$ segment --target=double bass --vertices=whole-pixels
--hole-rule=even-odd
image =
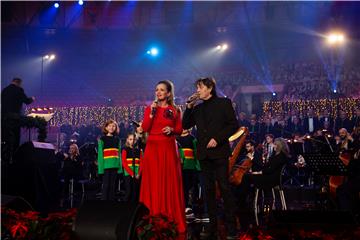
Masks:
[[[245,127],[240,127],[238,131],[232,136],[229,139],[230,142],[240,137],[239,141],[236,145],[229,159],[229,182],[234,185],[239,185],[242,181],[242,179],[245,173],[248,172],[252,165],[252,163],[251,159],[247,158],[239,165],[235,165],[237,159],[245,142],[246,138],[249,134],[249,130]]]

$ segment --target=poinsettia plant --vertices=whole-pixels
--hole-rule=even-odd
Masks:
[[[155,215],[147,215],[142,218],[139,222],[136,227],[136,232],[138,240],[155,240],[159,239],[164,240],[175,240],[178,235],[177,225],[173,219],[165,215],[161,214]]]
[[[70,209],[63,212],[51,213],[46,217],[41,217],[39,212],[32,211],[22,212],[20,213],[8,208],[2,208],[1,210],[2,220],[1,224],[2,230],[2,239],[17,239],[21,240],[24,239],[29,240],[52,239],[67,240],[74,239],[74,234],[72,230],[72,225],[76,215],[77,209]]]

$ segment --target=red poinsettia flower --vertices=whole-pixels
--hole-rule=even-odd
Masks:
[[[10,229],[11,236],[14,238],[24,238],[26,235],[28,231],[28,226],[23,222],[18,222],[17,224],[12,226]]]

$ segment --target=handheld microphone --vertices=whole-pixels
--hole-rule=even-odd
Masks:
[[[151,114],[151,115],[155,116],[157,108],[157,107],[153,108],[152,107]],[[158,100],[157,97],[154,101],[155,104],[158,104]]]
[[[195,101],[199,99],[199,94],[197,93],[195,93],[189,97],[186,102],[186,104],[188,104]]]
[[[139,127],[140,127],[140,124],[137,122],[133,120],[131,122],[134,126]]]

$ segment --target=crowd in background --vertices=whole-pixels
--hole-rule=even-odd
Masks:
[[[342,67],[338,66],[333,68],[327,67],[318,62],[298,62],[300,63],[279,64],[281,65],[271,66],[267,69],[259,69],[256,75],[244,69],[238,71],[213,73],[213,75],[217,81],[221,93],[235,101],[238,101],[238,97],[240,93],[239,88],[243,86],[278,84],[285,84],[283,93],[278,96],[278,100],[287,101],[293,101],[303,99],[312,99],[329,98],[334,96],[333,91],[335,88],[337,91],[337,96],[355,97],[359,97],[360,91],[360,68],[355,66],[347,67]],[[184,80],[183,86],[178,93],[178,97],[186,99],[186,97],[190,96],[194,90],[193,85],[193,81],[189,78]]]

